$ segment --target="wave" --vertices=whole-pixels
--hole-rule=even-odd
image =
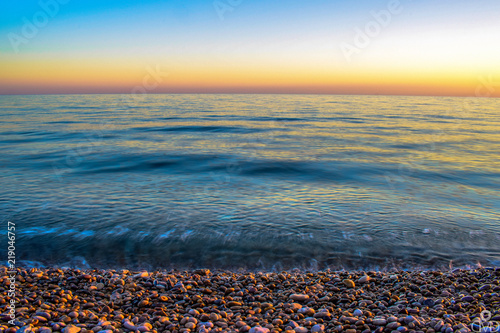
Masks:
[[[112,229],[108,232],[93,230],[45,230],[39,235],[39,229],[23,230],[18,231],[18,242],[23,244],[23,261],[37,261],[39,265],[59,265],[83,256],[92,268],[125,266],[129,268],[145,265],[156,267],[166,267],[173,266],[179,269],[190,267],[268,269],[274,266],[279,266],[284,269],[307,266],[312,260],[322,269],[329,267],[355,269],[377,266],[383,267],[391,264],[410,269],[414,265],[427,268],[449,266],[451,260],[455,266],[482,264],[487,265],[495,264],[500,256],[500,250],[493,248],[494,240],[469,239],[466,234],[460,236],[459,245],[453,244],[453,253],[449,253],[449,247],[444,243],[431,248],[417,239],[411,244],[390,238],[390,234],[373,236],[368,241],[366,235],[351,234],[349,238],[345,238],[340,230],[329,231],[317,233],[302,233],[295,231],[286,236],[280,236],[270,232],[250,234],[243,230],[221,230],[217,231],[197,230],[188,227],[166,228],[150,230]],[[439,242],[442,236],[434,236],[422,235],[430,242]]]
[[[208,132],[233,133],[243,134],[260,132],[269,130],[268,129],[254,128],[245,127],[229,126],[172,126],[170,127],[140,127],[134,128],[134,130],[146,132],[170,132],[174,133],[181,132],[197,132],[201,133]]]

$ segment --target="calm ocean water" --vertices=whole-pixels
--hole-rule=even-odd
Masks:
[[[63,96],[0,96],[0,200],[3,240],[7,235],[7,221],[15,222],[17,229],[16,260],[29,264],[105,267],[238,267],[250,269],[323,268],[373,268],[422,266],[500,265],[500,99],[362,96],[270,95],[149,95],[135,99],[125,95],[67,95]],[[2,241],[1,255],[6,258],[7,244]]]

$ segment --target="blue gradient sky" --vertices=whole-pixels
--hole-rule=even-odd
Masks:
[[[390,24],[371,39],[369,45],[347,59],[341,48],[342,43],[353,44],[357,27],[362,29],[373,19],[371,12],[387,9],[389,1],[356,1],[296,0],[280,1],[244,0],[231,11],[227,11],[221,21],[212,0],[154,1],[95,1],[72,0],[60,5],[57,14],[16,52],[9,39],[12,33],[22,37],[23,17],[32,22],[34,14],[43,10],[38,1],[6,2],[0,15],[0,93],[65,93],[128,92],[142,80],[148,66],[164,68],[170,75],[151,92],[290,92],[456,95],[474,95],[480,78],[491,76],[500,81],[500,46],[497,40],[500,33],[500,2],[492,0],[466,1],[400,1],[402,12],[392,16]],[[499,96],[500,86],[490,95]]]

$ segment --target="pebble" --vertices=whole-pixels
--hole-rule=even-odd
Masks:
[[[370,276],[367,275],[363,275],[362,277],[358,279],[358,282],[362,284],[367,283],[371,280]]]
[[[395,321],[388,323],[386,326],[387,328],[392,330],[397,329],[400,325],[400,323],[396,321]]]
[[[423,301],[423,305],[430,307],[432,307],[436,304],[435,303],[433,299],[426,299]]]
[[[0,323],[0,332],[8,333],[21,332],[49,333],[54,332],[84,333],[141,332],[176,332],[180,333],[247,332],[259,333],[338,332],[448,333],[470,331],[470,325],[481,311],[497,309],[500,302],[500,270],[479,268],[472,270],[463,269],[450,271],[398,271],[390,273],[376,272],[361,273],[351,272],[312,272],[302,273],[298,271],[276,273],[254,272],[239,273],[227,271],[206,272],[202,270],[192,271],[132,272],[127,271],[81,270],[32,269],[18,268],[16,291],[26,299],[18,302],[15,328]],[[4,321],[9,299],[0,298],[0,318]],[[8,279],[5,267],[0,266],[0,287],[5,287]],[[500,321],[500,314],[492,313],[492,320]]]
[[[302,307],[302,305],[298,303],[291,303],[290,308],[294,311],[296,312],[297,311],[301,309]]]
[[[209,319],[213,322],[215,322],[221,319],[222,317],[217,313],[211,313],[209,317]]]
[[[184,325],[186,328],[193,329],[197,326],[196,325],[194,322],[188,322]]]
[[[344,285],[350,288],[354,288],[355,286],[354,280],[353,282],[351,279],[345,279],[342,281]]]
[[[311,308],[307,307],[303,307],[298,310],[298,313],[306,315],[313,315],[315,314],[315,310]]]
[[[355,311],[354,309],[353,315],[357,317],[361,316],[363,315],[363,311],[359,310],[361,309],[356,309]]]
[[[341,321],[346,322],[350,324],[353,324],[357,322],[358,320],[357,318],[353,317],[348,317],[342,316],[340,319]]]
[[[20,328],[20,329],[15,332],[18,333],[16,332],[23,333],[33,332],[33,326],[31,325],[27,325]]]
[[[143,272],[141,272],[131,277],[135,279],[141,278],[145,278],[149,277],[149,273],[145,271]]]
[[[68,315],[69,317],[75,319],[73,318],[78,318],[79,315],[78,312],[74,311],[70,312]]]
[[[464,302],[470,302],[474,301],[474,297],[472,296],[465,296],[461,298],[461,301]]]
[[[377,326],[385,326],[387,323],[386,319],[382,318],[377,318],[373,319],[373,324]]]
[[[81,328],[73,325],[68,325],[61,331],[64,333],[77,333],[81,331]]]
[[[271,331],[267,328],[263,328],[265,327],[256,326],[258,327],[252,327],[249,331],[249,333],[268,333]]]
[[[314,333],[320,333],[324,332],[325,328],[325,326],[321,324],[317,324],[315,325],[311,328],[311,332]]]
[[[141,332],[147,332],[151,330],[152,330],[152,325],[148,323],[144,323],[143,325],[137,327],[137,331],[138,330]]]
[[[133,331],[137,330],[136,326],[131,322],[129,320],[125,320],[123,324],[124,327],[128,329]]]
[[[45,318],[49,320],[51,319],[51,315],[47,312],[36,312],[35,315],[44,317]]]
[[[315,318],[320,318],[331,317],[331,313],[328,311],[321,311],[316,313],[312,316]]]
[[[190,309],[188,313],[191,315],[195,316],[199,315],[199,312],[198,311],[194,309]]]
[[[290,297],[292,300],[299,301],[304,301],[309,299],[309,296],[305,294],[291,294]]]

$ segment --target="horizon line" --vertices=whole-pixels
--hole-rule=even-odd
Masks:
[[[465,98],[500,98],[500,96],[486,96],[464,95],[438,95],[416,94],[361,94],[353,93],[349,94],[343,93],[323,93],[319,92],[315,93],[307,92],[309,93],[272,92],[268,93],[262,92],[240,92],[236,93],[232,92],[158,92],[149,92],[141,94],[135,94],[130,92],[124,93],[115,92],[111,93],[107,92],[85,93],[9,93],[5,94],[0,92],[0,96],[44,96],[75,95],[137,95],[141,96],[150,95],[320,95],[343,96],[377,96],[400,97],[442,97]]]

